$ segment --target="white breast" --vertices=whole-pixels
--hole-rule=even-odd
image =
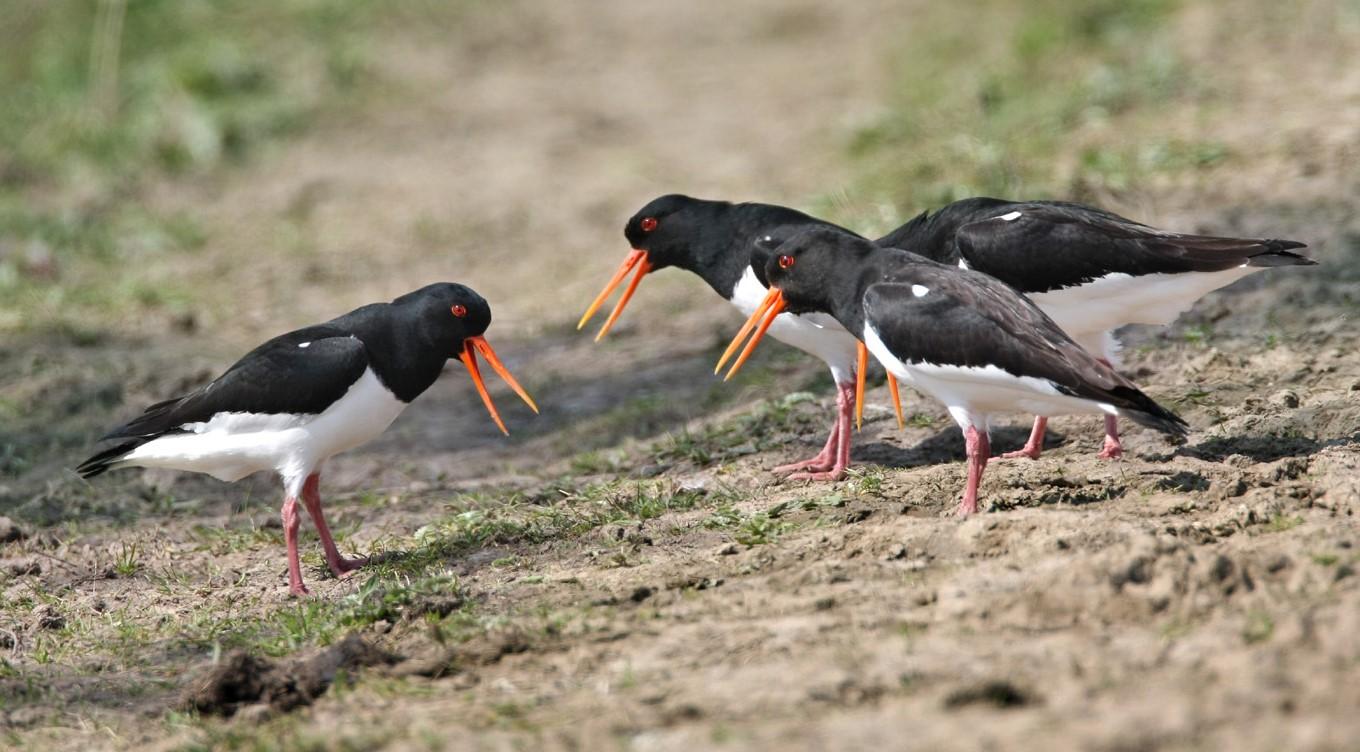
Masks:
[[[839,383],[852,381],[857,341],[829,314],[815,313],[795,315],[786,313],[778,316],[768,331],[770,336],[824,360],[832,370],[834,379]],[[747,265],[733,292],[730,302],[747,317],[754,312],[769,291],[760,283],[752,269]]]
[[[864,340],[867,348],[890,373],[944,404],[961,427],[974,426],[985,431],[990,414],[1016,412],[1046,415],[1097,413],[1117,413],[1113,406],[1063,394],[1050,382],[1041,378],[1014,375],[996,366],[973,367],[905,361],[889,350],[872,326],[866,324]]]
[[[289,414],[218,413],[208,421],[183,425],[190,433],[168,435],[142,445],[123,458],[125,464],[201,472],[232,482],[257,471],[272,470],[282,474],[292,493],[294,481],[298,484],[326,458],[359,445],[381,434],[406,406],[381,384],[371,369],[367,369],[339,400],[318,415]]]

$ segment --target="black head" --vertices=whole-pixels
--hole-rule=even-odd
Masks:
[[[834,301],[857,276],[857,261],[865,258],[878,249],[873,243],[857,235],[832,227],[818,227],[799,232],[769,252],[769,257],[764,270],[769,286],[781,290],[787,311],[795,313],[818,312],[835,313]]]
[[[491,312],[487,301],[467,286],[454,283],[435,283],[398,297],[391,304],[411,334],[428,346],[435,348],[450,358],[460,358],[465,350],[465,340],[483,335],[491,323]]]
[[[624,227],[624,234],[633,249],[644,253],[651,270],[675,266],[693,270],[696,245],[716,207],[726,205],[721,202],[707,201],[679,194],[669,194],[652,200],[630,218]]]

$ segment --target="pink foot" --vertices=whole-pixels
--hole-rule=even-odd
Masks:
[[[335,577],[340,578],[368,563],[368,557],[345,558],[340,554],[324,517],[319,494],[319,473],[314,473],[306,479],[303,490],[303,500],[321,539],[328,566]]]
[[[338,578],[342,578],[359,569],[369,563],[369,557],[360,557],[348,558],[341,557],[332,561],[328,561],[328,565],[334,576]]]
[[[1105,442],[1103,449],[1098,453],[1098,457],[1105,459],[1118,459],[1122,457],[1123,453],[1122,445],[1118,439],[1113,439],[1107,436]]]
[[[1036,461],[1041,455],[1047,420],[1044,416],[1036,416],[1029,439],[1022,449],[1002,454],[1000,459],[1009,459],[1024,458]]]
[[[1016,459],[1023,458],[1033,460],[1037,460],[1041,455],[1041,448],[1027,444],[1021,449],[1003,453],[999,459]]]
[[[800,472],[787,476],[789,480],[826,481],[838,481],[843,479],[846,474],[846,467],[837,467],[830,470],[815,472]]]
[[[1097,455],[1103,459],[1117,459],[1123,456],[1123,450],[1119,435],[1117,417],[1108,415],[1105,418],[1106,435],[1103,448]]]
[[[849,464],[849,456],[851,440],[851,426],[854,407],[855,384],[851,381],[843,384],[838,384],[837,407],[837,418],[826,444],[821,453],[811,460],[775,468],[775,472],[786,472],[793,473],[787,477],[791,480],[833,481],[843,479]]]
[[[827,454],[825,451],[811,459],[779,466],[773,468],[772,472],[784,474],[791,473],[797,473],[801,471],[824,471],[830,469],[834,463],[833,456]]]

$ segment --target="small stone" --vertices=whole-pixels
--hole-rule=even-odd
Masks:
[[[873,512],[869,509],[858,509],[847,512],[844,517],[845,524],[855,524],[863,521],[869,518]]]
[[[1282,554],[1271,560],[1267,565],[1267,571],[1271,573],[1277,573],[1287,568],[1292,564],[1291,559],[1286,555]]]
[[[834,608],[836,604],[835,597],[827,596],[818,599],[813,603],[815,611],[825,611]]]
[[[64,617],[49,605],[41,607],[37,613],[38,618],[37,623],[39,628],[49,630],[60,630],[66,626],[66,621]]]
[[[629,597],[629,600],[635,603],[641,603],[653,595],[655,591],[649,586],[644,586],[646,585],[635,588]]]
[[[1216,558],[1211,566],[1210,573],[1214,580],[1218,582],[1222,582],[1229,579],[1236,572],[1236,567],[1233,561],[1225,555],[1220,554]]]
[[[677,489],[679,492],[703,496],[708,494],[708,480],[704,478],[689,478],[681,481]]]
[[[1300,403],[1300,399],[1297,393],[1290,389],[1284,389],[1272,394],[1269,398],[1269,402],[1273,405],[1286,408],[1294,408],[1298,407]]]
[[[905,546],[901,544],[894,544],[884,556],[884,560],[890,561],[904,559],[907,554],[907,550]]]
[[[738,553],[738,546],[734,543],[727,543],[719,548],[716,552],[717,555],[724,556],[734,555]]]
[[[1342,564],[1335,570],[1334,581],[1339,581],[1354,576],[1355,572],[1355,568],[1350,564]]]
[[[28,534],[8,517],[0,516],[0,543],[9,543],[23,540],[27,538]]]
[[[19,558],[15,559],[0,560],[0,570],[15,576],[37,575],[42,573],[42,569],[40,562],[34,558]]]

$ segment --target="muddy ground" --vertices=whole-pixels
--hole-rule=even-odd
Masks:
[[[697,280],[675,271],[650,278],[607,342],[573,331],[576,316],[626,250],[619,229],[636,206],[664,191],[803,203],[848,179],[839,134],[875,108],[888,82],[882,59],[913,13],[911,5],[747,3],[730,15],[623,3],[588,23],[563,5],[539,5],[537,14],[481,10],[458,44],[395,49],[385,65],[420,97],[323,126],[250,166],[147,196],[156,206],[196,210],[209,230],[206,248],[161,273],[179,280],[213,279],[192,319],[154,313],[89,339],[27,338],[3,344],[8,397],[34,407],[4,432],[10,446],[0,500],[18,528],[0,542],[0,741],[27,748],[676,749],[1352,749],[1360,738],[1360,535],[1354,515],[1360,504],[1360,225],[1349,205],[1360,190],[1334,123],[1287,196],[1253,173],[1244,185],[1166,187],[1139,218],[1194,230],[1293,237],[1309,243],[1320,267],[1272,270],[1207,298],[1172,328],[1127,331],[1126,371],[1195,429],[1182,445],[1130,427],[1123,461],[1100,461],[1097,420],[1056,418],[1042,459],[994,463],[983,481],[986,512],[961,522],[950,515],[963,485],[962,440],[940,407],[908,391],[908,427],[897,429],[882,386],[873,388],[850,479],[835,484],[780,483],[769,468],[816,452],[830,419],[829,379],[809,359],[772,343],[734,385],[711,377],[712,362],[740,321]],[[329,463],[322,488],[343,549],[374,556],[371,569],[340,581],[326,573],[314,535],[303,536],[310,600],[288,598],[275,481],[261,476],[233,485],[175,473],[128,471],[84,483],[70,471],[100,431],[147,403],[203,381],[260,338],[446,277],[474,285],[494,305],[490,340],[544,408],[537,418],[496,389],[512,438],[502,439],[455,368],[377,441]],[[1023,415],[994,433],[994,446],[1020,445],[1027,428]],[[607,61],[586,53],[624,38]],[[800,116],[764,118],[798,101]],[[636,39],[661,23],[674,33]]]

